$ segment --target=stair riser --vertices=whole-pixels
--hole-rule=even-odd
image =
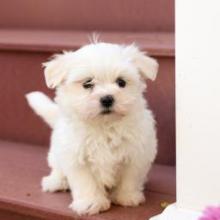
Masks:
[[[86,0],[74,1],[68,0],[64,2],[61,0],[37,0],[39,1],[31,0],[28,1],[24,0],[15,0],[11,1],[5,1],[1,4],[0,13],[0,26],[4,28],[29,28],[52,29],[88,30],[96,31],[103,30],[136,31],[174,31],[174,0],[113,0],[109,1],[97,0]]]
[[[32,52],[0,51],[0,58],[1,73],[0,88],[1,89],[0,96],[1,104],[0,125],[0,138],[17,141],[44,145],[48,145],[50,130],[32,111],[28,106],[24,97],[25,94],[31,91],[38,90],[42,91],[53,96],[53,91],[47,89],[45,85],[41,63],[47,60],[51,55],[50,53]],[[149,103],[155,114],[157,122],[159,143],[159,152],[157,160],[159,163],[170,164],[174,164],[175,152],[175,108],[174,59],[171,57],[155,57],[159,60],[160,66],[160,71],[157,80],[154,82],[148,82],[148,90],[147,95]]]

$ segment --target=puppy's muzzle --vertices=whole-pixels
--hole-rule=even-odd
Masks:
[[[103,97],[100,99],[101,106],[107,109],[111,108],[113,105],[115,100],[114,99],[112,95],[107,95]]]

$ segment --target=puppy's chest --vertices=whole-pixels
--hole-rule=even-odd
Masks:
[[[85,139],[86,156],[89,162],[97,162],[105,160],[105,163],[109,162],[113,160],[121,160],[125,155],[125,150],[126,146],[125,145],[127,141],[127,139],[126,135],[122,132],[121,132],[116,128],[112,127],[112,128],[99,129],[90,131],[86,136]]]
[[[128,159],[128,155],[127,151],[128,145],[126,135],[115,128],[111,128],[103,130],[96,130],[87,135],[86,140],[86,156],[85,158],[91,169],[96,175],[104,185],[110,187],[114,185],[117,178],[117,175],[123,165]]]

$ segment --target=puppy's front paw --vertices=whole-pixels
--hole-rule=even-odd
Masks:
[[[42,180],[41,184],[42,188],[43,191],[46,192],[51,192],[62,191],[66,191],[68,188],[68,184],[66,178],[62,177],[55,176],[53,175],[48,175],[50,176],[43,177]]]
[[[90,198],[78,199],[74,200],[70,206],[78,215],[84,215],[86,214],[91,215],[96,214],[100,212],[108,210],[110,207],[110,202],[106,197],[102,196],[96,196],[98,197]]]
[[[125,206],[138,206],[140,204],[145,202],[145,198],[143,192],[137,191],[130,192],[126,191],[121,191],[117,192],[118,191],[114,192],[113,193],[111,196],[112,202],[115,204]]]

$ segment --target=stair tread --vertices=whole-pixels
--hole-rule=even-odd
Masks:
[[[52,52],[58,52],[64,50],[76,49],[85,44],[89,42],[89,38],[92,32],[86,31],[78,31],[56,30],[36,30],[4,29],[0,29],[0,50],[16,50]],[[174,32],[124,32],[116,31],[114,32],[99,32],[101,40],[109,42],[127,44],[135,42],[144,50],[149,52],[148,53],[153,56],[163,56],[174,57],[175,50],[174,41]]]
[[[41,192],[40,181],[42,177],[48,174],[49,170],[46,163],[46,156],[47,148],[39,146],[3,141],[0,141],[0,209],[44,219],[81,219],[86,220],[90,219],[103,220],[122,220],[126,219],[135,220],[143,220],[162,211],[160,203],[164,201],[169,202],[175,202],[175,168],[170,166],[160,165],[154,165],[151,173],[149,179],[146,192],[147,203],[135,208],[125,208],[118,206],[112,206],[111,210],[101,214],[90,217],[78,217],[67,207],[71,201],[71,197],[69,192],[51,193],[45,193]]]

